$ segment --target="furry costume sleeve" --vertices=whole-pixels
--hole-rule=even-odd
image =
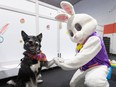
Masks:
[[[55,59],[56,64],[62,68],[62,69],[67,70],[71,70],[76,69],[84,65],[94,58],[98,53],[101,49],[101,44],[99,43],[101,43],[99,38],[95,36],[93,36],[89,38],[86,42],[83,47],[80,51],[74,58],[69,60],[63,61],[62,60],[60,57],[58,61],[58,59]]]

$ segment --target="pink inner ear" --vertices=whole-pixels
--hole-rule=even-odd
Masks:
[[[62,4],[64,9],[65,10],[67,11],[67,13],[72,14],[73,14],[71,6],[64,3]]]
[[[65,20],[64,21],[68,19],[68,16],[61,14],[63,15],[57,16],[57,19],[61,20]]]

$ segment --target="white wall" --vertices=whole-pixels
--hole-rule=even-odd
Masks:
[[[0,27],[2,30],[2,27],[8,23],[9,24],[5,32],[3,32],[5,33],[1,35],[4,39],[3,43],[0,43],[0,63],[15,61],[16,60],[20,60],[23,56],[22,54],[24,50],[23,49],[23,43],[20,43],[20,40],[22,40],[21,34],[21,30],[23,30],[29,34],[33,34],[34,35],[36,34],[35,23],[35,17],[33,16],[31,16],[19,13],[9,11],[0,9]],[[24,18],[25,22],[26,23],[21,24],[23,23],[20,23],[20,19],[23,18]]]
[[[110,12],[114,7],[115,5],[116,7],[116,0],[83,0],[78,3],[74,5],[74,6],[76,13],[86,13],[92,16],[97,19],[98,23],[98,24],[102,25],[114,22],[115,21],[114,16],[115,14],[111,12]]]
[[[69,36],[67,32],[67,24],[66,23],[62,23],[62,28],[60,30],[60,49],[62,57],[61,55],[61,57],[65,59],[67,59],[74,58],[74,57],[76,53],[75,48],[76,48],[76,44],[71,41]]]
[[[41,31],[43,35],[42,44],[42,50],[46,55],[48,60],[50,60],[57,56],[57,21],[50,20],[41,18],[39,18],[39,21],[42,21],[39,23],[40,27],[39,25],[40,33]],[[49,24],[50,28],[48,30],[47,27]]]
[[[11,8],[15,10],[19,9],[25,11],[31,12],[35,12],[35,4],[33,3],[31,3],[25,0],[0,0],[0,20],[1,18],[0,23],[0,30],[2,30],[3,26],[7,24],[9,24],[5,32],[3,33],[5,34],[0,34],[4,39],[3,43],[0,43],[0,65],[8,64],[9,63],[10,65],[10,61],[12,64],[13,62],[18,64],[19,63],[21,58],[23,58],[23,43],[19,42],[22,40],[21,34],[21,30],[25,30],[24,31],[29,34],[36,35],[36,30],[35,23],[36,25],[35,17],[33,16],[21,13],[20,13],[13,11],[5,9],[2,9],[2,7],[7,7],[8,5],[9,9]],[[25,23],[20,23],[20,20],[23,18],[25,21]]]
[[[104,27],[103,26],[107,24],[110,24],[116,22],[116,0],[83,0],[78,3],[74,5],[74,6],[76,13],[86,13],[94,17],[98,22],[98,24],[102,26],[102,29],[100,29],[98,25],[97,30],[102,36],[105,36],[110,37],[111,41],[110,44],[111,42],[110,46],[111,44],[110,49],[110,53],[116,54],[116,49],[115,51],[116,47],[115,45],[116,43],[115,37],[116,35],[114,34],[108,35],[104,35],[102,34],[104,33],[99,31],[103,31]]]
[[[32,12],[35,12],[35,4],[31,2],[29,2],[26,0],[0,0],[0,5],[10,6],[11,7],[24,10]]]

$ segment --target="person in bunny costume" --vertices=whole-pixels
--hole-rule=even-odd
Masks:
[[[67,13],[62,13],[57,15],[55,18],[57,20],[63,22],[67,22],[67,27],[70,38],[74,43],[77,43],[77,49],[76,47],[77,53],[75,57],[68,60],[64,60],[63,58],[54,58],[55,63],[60,67],[65,70],[72,70],[77,69],[77,70],[73,76],[70,82],[70,87],[109,87],[109,84],[107,80],[107,75],[109,70],[110,64],[109,62],[107,53],[105,48],[104,43],[101,37],[96,33],[97,21],[92,17],[86,14],[75,14],[75,12],[72,5],[68,2],[64,1],[62,1],[60,5],[66,12]]]

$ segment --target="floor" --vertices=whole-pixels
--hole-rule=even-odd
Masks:
[[[42,73],[42,79],[45,81],[42,83],[37,85],[40,87],[69,87],[69,83],[73,74],[75,73],[75,70],[69,71],[65,71],[58,67],[54,67],[56,68],[52,68],[49,70],[43,70]],[[110,81],[109,79],[110,87],[116,87],[116,70],[114,67],[112,77]],[[5,83],[10,79],[15,78],[17,77],[11,77],[13,78],[9,78],[0,80],[0,87],[8,87]],[[111,57],[110,55],[111,59],[115,59],[116,57],[112,56]]]

